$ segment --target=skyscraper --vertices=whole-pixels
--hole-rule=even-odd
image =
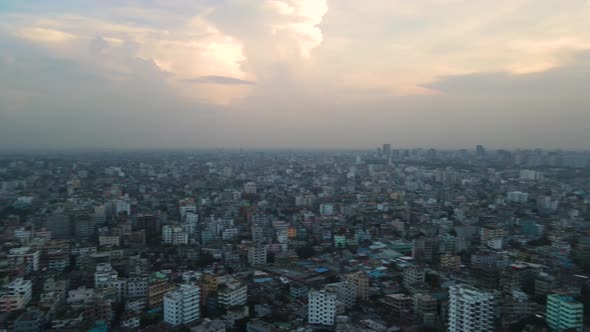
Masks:
[[[478,332],[493,331],[494,295],[488,292],[480,290],[472,286],[462,284],[450,287],[449,318],[449,332]]]
[[[583,331],[583,304],[576,301],[571,297],[558,294],[547,295],[546,320],[552,331],[563,331],[568,330]]]
[[[383,144],[382,151],[383,156],[387,158],[389,158],[391,155],[391,144]]]
[[[477,145],[476,148],[476,155],[479,157],[484,157],[486,153],[486,152],[485,148],[481,145]]]

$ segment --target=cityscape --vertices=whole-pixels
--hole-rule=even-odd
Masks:
[[[0,332],[590,332],[590,0],[0,0]]]
[[[0,259],[0,328],[6,331],[245,331],[254,332],[303,331],[583,331],[590,318],[586,309],[590,303],[590,166],[590,153],[572,151],[518,150],[489,150],[481,145],[464,150],[398,149],[388,143],[370,151],[257,151],[253,150],[73,152],[37,154],[5,154],[0,157],[0,224],[2,248]]]

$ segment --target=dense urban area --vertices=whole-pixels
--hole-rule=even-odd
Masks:
[[[493,150],[478,146],[464,150],[398,149],[388,144],[366,151],[253,151],[249,150],[98,152],[8,154],[0,155],[0,331],[190,331],[194,332],[355,331],[584,331],[590,315],[590,263],[590,153],[554,150]]]

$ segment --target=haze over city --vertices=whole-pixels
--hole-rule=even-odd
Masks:
[[[590,332],[590,0],[0,0],[0,332]]]
[[[0,1],[0,149],[87,148],[371,148],[385,142],[404,147],[464,148],[479,144],[492,148],[542,148],[585,149],[589,140],[590,2],[586,0],[551,1],[545,0],[475,1],[448,0],[380,1],[326,0],[68,1]]]

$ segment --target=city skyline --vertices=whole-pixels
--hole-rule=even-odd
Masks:
[[[210,148],[281,149],[367,149],[389,141],[396,147],[471,148],[478,143],[493,149],[504,148],[587,149],[590,96],[586,93],[590,75],[590,2],[578,0],[561,3],[557,9],[552,1],[517,0],[489,3],[452,0],[419,0],[411,3],[387,0],[372,1],[360,7],[352,1],[303,0],[177,1],[116,1],[86,2],[64,0],[32,3],[9,1],[0,4],[0,139],[0,150],[31,149],[170,149]]]

